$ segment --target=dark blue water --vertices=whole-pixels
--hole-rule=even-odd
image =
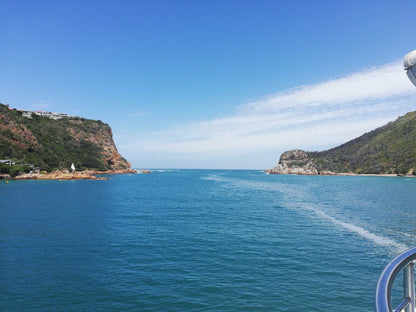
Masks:
[[[266,175],[258,171],[183,170],[155,172],[149,175],[117,175],[106,181],[20,181],[0,182],[0,311],[368,311],[373,309],[374,289],[382,269],[400,251],[416,245],[416,179],[377,177],[286,176]]]

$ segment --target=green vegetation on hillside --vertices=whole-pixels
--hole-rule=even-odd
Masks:
[[[14,177],[19,174],[23,173],[27,173],[31,171],[32,170],[29,166],[13,165],[10,166],[6,164],[0,163],[0,174],[8,174],[12,177]]]
[[[411,112],[384,126],[372,131],[344,144],[329,150],[320,152],[309,152],[308,155],[312,160],[319,171],[327,171],[348,173],[347,172],[366,174],[416,174],[416,112]]]
[[[49,171],[57,169],[69,169],[72,162],[78,170],[90,169],[105,170],[112,169],[106,162],[99,147],[86,139],[77,138],[67,130],[73,128],[75,133],[89,133],[94,134],[98,131],[110,131],[108,125],[99,121],[77,118],[71,120],[67,118],[66,119],[54,120],[32,114],[32,119],[23,117],[19,112],[10,110],[4,105],[0,104],[0,159],[11,159],[18,163],[28,163],[33,164],[43,170]]]

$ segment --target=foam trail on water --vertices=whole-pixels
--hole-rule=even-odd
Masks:
[[[416,236],[403,232],[400,232],[400,234],[411,238],[416,238]]]
[[[213,174],[205,177],[202,177],[202,179],[206,180],[210,180],[217,181],[226,182],[226,179],[220,177],[220,176]]]
[[[212,174],[201,178],[205,180],[210,180],[214,181],[223,182],[227,183],[229,187],[230,186],[238,188],[257,189],[262,190],[277,191],[281,192],[282,190],[278,187],[282,185],[279,183],[274,183],[255,181],[245,180],[237,178],[230,178],[224,177],[216,174]]]
[[[303,206],[304,209],[314,213],[318,216],[331,222],[351,232],[359,235],[364,238],[369,240],[379,246],[394,248],[398,252],[402,252],[410,248],[409,247],[390,238],[375,234],[359,226],[349,223],[341,221],[327,214],[320,209],[308,206]],[[301,196],[293,192],[293,188],[282,183],[274,183],[244,180],[221,177],[217,175],[211,175],[203,179],[212,180],[230,183],[235,186],[255,189],[259,189],[273,191],[277,191],[280,193],[291,196]]]
[[[394,247],[398,252],[402,252],[410,248],[406,245],[395,241],[395,240],[382,236],[374,234],[363,228],[350,223],[344,222],[334,218],[333,217],[318,209],[309,207],[308,210],[312,211],[320,217],[328,220],[335,224],[340,226],[349,231],[357,234],[371,241],[380,246],[387,247]]]

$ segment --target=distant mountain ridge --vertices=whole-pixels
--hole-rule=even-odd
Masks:
[[[12,110],[7,106],[0,103],[0,159],[11,159],[19,163],[28,163],[36,165],[42,170],[49,171],[59,169],[69,169],[73,162],[77,170],[94,169],[102,171],[107,170],[114,170],[131,169],[130,165],[118,152],[113,140],[112,131],[109,125],[102,122],[76,117],[66,117],[57,120],[33,114],[29,117],[23,117],[21,111]]]
[[[325,174],[342,173],[365,174],[383,174],[416,175],[416,112],[410,112],[400,118],[339,146],[328,150],[319,152],[307,152],[300,150],[294,150],[283,153],[278,163],[273,169],[269,170],[270,173],[283,174]]]

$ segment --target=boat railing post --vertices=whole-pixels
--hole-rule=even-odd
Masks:
[[[390,262],[385,268],[379,279],[376,290],[375,303],[375,312],[415,312],[415,287],[414,264],[416,261],[416,247],[413,248],[408,250],[399,255]],[[403,300],[394,310],[392,304],[392,290],[394,282],[399,273],[403,273]]]
[[[404,295],[403,293],[404,298],[408,298],[410,301],[404,311],[407,312],[415,312],[415,288],[414,267],[414,263],[412,260],[403,270],[403,285]]]

